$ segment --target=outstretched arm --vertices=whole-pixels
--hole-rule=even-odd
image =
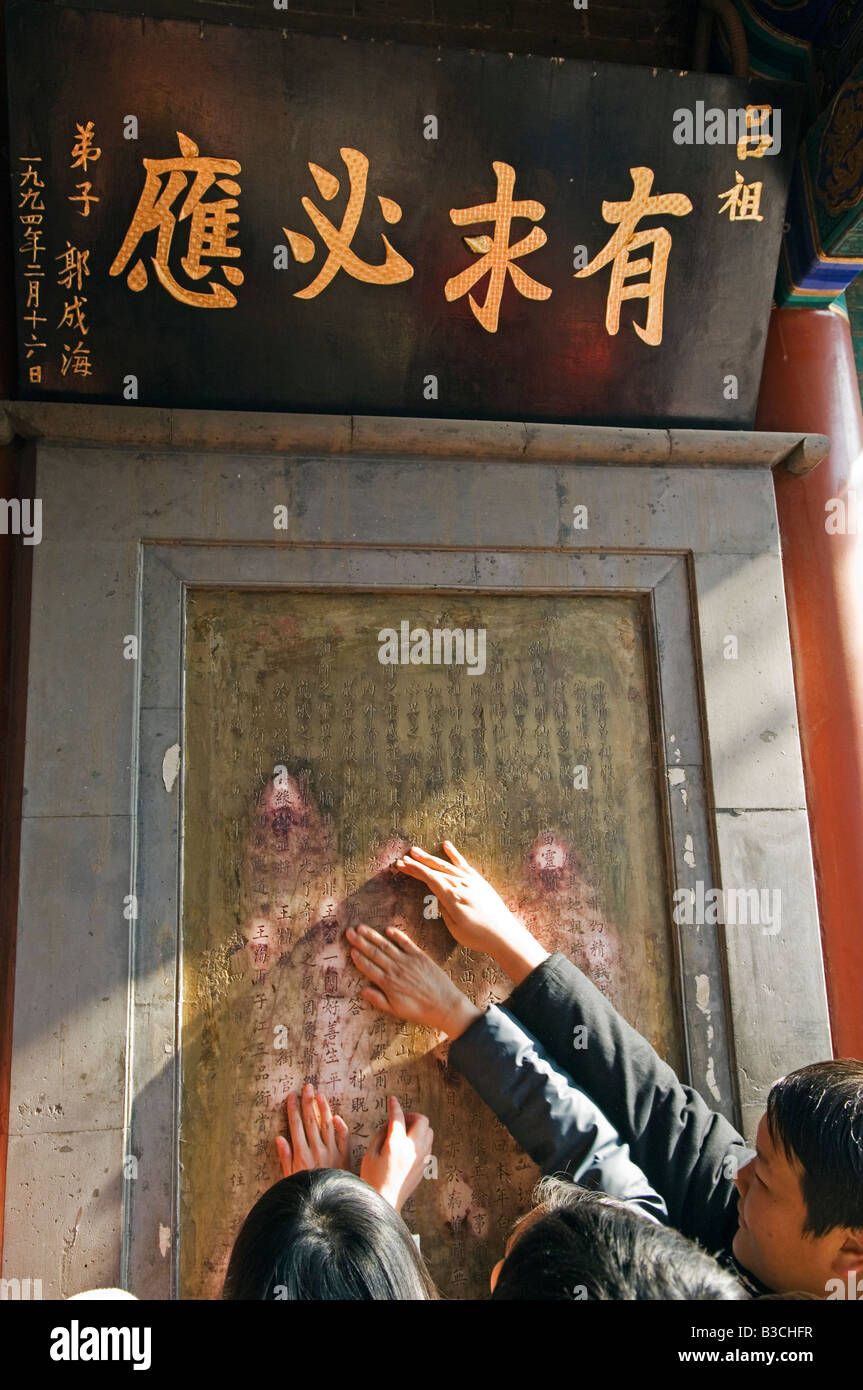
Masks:
[[[751,1156],[740,1133],[718,1112],[710,1109],[696,1090],[682,1084],[673,1069],[660,1058],[651,1045],[620,1016],[608,1000],[573,963],[557,952],[516,988],[505,1005],[527,1029],[535,1032],[557,1064],[563,1066],[586,1091],[598,1099],[609,1118],[629,1144],[633,1157],[666,1199],[671,1223],[712,1250],[731,1242],[737,1227],[737,1193],[732,1182],[738,1167]]]
[[[470,1083],[514,1138],[545,1174],[562,1174],[583,1185],[637,1205],[645,1215],[663,1222],[667,1220],[666,1203],[631,1158],[628,1148],[596,1103],[551,1062],[536,1039],[504,1010],[492,1005],[450,1046],[449,1060]]]
[[[665,1203],[630,1158],[628,1149],[596,1104],[550,1061],[535,1038],[505,1011],[493,1005],[483,1012],[470,1002],[435,962],[402,932],[391,928],[385,938],[366,926],[349,932],[354,960],[361,972],[373,982],[362,994],[383,1011],[442,1030],[451,1038],[450,1062],[466,1077],[520,1145],[545,1173],[562,1173],[583,1184],[633,1202],[654,1219],[666,1219]]]
[[[446,924],[460,944],[488,953],[507,971],[516,986],[505,1007],[538,1039],[553,1062],[600,1104],[610,1121],[630,1147],[633,1159],[665,1197],[672,1224],[714,1249],[731,1239],[736,1228],[737,1196],[732,1180],[737,1167],[750,1156],[742,1137],[722,1115],[710,1109],[697,1092],[681,1083],[675,1073],[576,966],[559,953],[549,957],[488,884],[449,841],[443,844],[449,863],[415,846],[397,867],[428,885],[436,895]]]

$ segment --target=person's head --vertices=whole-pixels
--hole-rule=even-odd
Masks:
[[[230,1258],[222,1296],[228,1300],[427,1300],[438,1296],[415,1243],[402,1218],[382,1196],[359,1177],[345,1170],[320,1169],[300,1172],[278,1182],[260,1197],[247,1217],[237,1237]]]
[[[539,1183],[534,1197],[538,1205],[517,1224],[510,1235],[503,1260],[496,1265],[491,1278],[492,1298],[500,1300],[742,1300],[748,1297],[741,1284],[712,1257],[674,1229],[660,1225],[630,1205],[558,1179],[546,1178]]]
[[[738,1262],[775,1292],[802,1290],[826,1297],[832,1279],[850,1283],[863,1277],[863,1061],[837,1060],[808,1065],[779,1080],[770,1091],[766,1114],[758,1125],[756,1156],[739,1171],[735,1180],[739,1193],[739,1227],[732,1245]]]

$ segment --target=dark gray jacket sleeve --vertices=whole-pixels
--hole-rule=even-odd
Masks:
[[[630,1150],[633,1160],[665,1198],[671,1224],[712,1251],[728,1246],[737,1229],[737,1193],[732,1180],[737,1167],[752,1156],[740,1134],[721,1114],[709,1108],[697,1092],[684,1084],[638,1032],[629,1026],[592,982],[561,954],[555,953],[528,975],[506,1002],[506,1008],[540,1041],[552,1061],[598,1102]]]
[[[578,1183],[638,1205],[643,1213],[661,1221],[666,1219],[665,1203],[630,1158],[628,1149],[597,1105],[551,1062],[536,1039],[507,1012],[493,1005],[450,1045],[449,1062],[462,1073],[522,1147],[545,1174],[563,1174]]]

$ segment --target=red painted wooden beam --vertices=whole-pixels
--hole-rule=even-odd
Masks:
[[[796,478],[780,466],[774,474],[801,737],[835,1055],[863,1057],[863,419],[848,321],[830,309],[790,308],[773,310],[763,370],[757,419],[757,429],[818,431],[832,438],[830,455],[808,476]],[[828,531],[840,517],[845,510],[846,533]]]

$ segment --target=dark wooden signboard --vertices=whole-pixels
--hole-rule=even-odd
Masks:
[[[12,193],[21,397],[153,405],[650,424],[752,426],[797,125],[797,88],[760,81],[568,61],[318,38],[269,30],[146,19],[14,1],[7,7]]]

